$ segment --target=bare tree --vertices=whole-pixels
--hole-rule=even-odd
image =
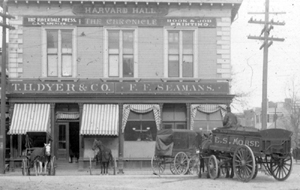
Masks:
[[[285,117],[286,123],[286,128],[292,131],[293,133],[293,138],[292,136],[293,143],[293,147],[300,146],[299,140],[299,136],[300,116],[300,85],[298,81],[296,76],[293,76],[286,86],[287,87],[286,92],[287,101],[285,101],[285,107],[287,111],[288,109],[289,115]]]

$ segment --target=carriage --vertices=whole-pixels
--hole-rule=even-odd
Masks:
[[[44,144],[49,136],[50,135],[45,132],[28,132],[26,133],[25,142],[25,150],[23,155],[24,157],[22,160],[22,165],[21,167],[22,171],[22,175],[30,175],[31,171],[31,168],[33,168],[33,166],[31,162],[30,161],[30,155],[35,151],[33,150],[39,149],[44,147]],[[50,155],[50,161],[47,166],[47,174],[50,175],[55,175],[56,169],[56,158],[54,155]]]
[[[237,127],[239,128],[229,129],[220,128],[212,131],[211,138],[203,141],[200,147],[200,160],[206,162],[208,176],[213,179],[218,178],[222,172],[226,172],[226,177],[232,178],[235,174],[240,181],[247,182],[256,177],[258,170],[262,170],[267,174],[272,176],[277,180],[282,181],[288,178],[292,170],[291,145],[291,140],[292,132],[282,129],[268,129],[260,131],[249,127]],[[201,169],[198,176],[201,177]]]
[[[172,174],[179,175],[190,173],[193,173],[195,169],[197,173],[199,162],[199,156],[197,155],[199,144],[202,140],[202,136],[201,133],[197,133],[193,131],[189,130],[179,129],[164,129],[157,132],[156,142],[155,149],[155,153],[151,160],[151,164],[154,174],[160,175],[165,171],[166,165],[170,165],[170,170]]]

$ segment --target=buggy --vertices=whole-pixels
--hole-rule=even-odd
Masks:
[[[23,176],[24,175],[30,175],[31,169],[33,166],[31,162],[30,161],[30,156],[34,151],[35,150],[39,148],[43,148],[45,143],[47,139],[47,134],[49,138],[49,135],[45,132],[28,132],[26,133],[25,144],[25,156],[22,160],[22,165],[21,167]],[[51,155],[50,158],[50,162],[48,163],[47,170],[48,175],[55,175],[56,165],[56,159],[54,155]]]
[[[208,177],[215,179],[219,177],[221,172],[225,172],[227,177],[231,178],[235,175],[240,180],[244,182],[248,182],[256,177],[258,170],[262,170],[267,174],[272,176],[277,180],[282,181],[288,178],[292,170],[291,141],[292,132],[282,129],[268,129],[260,131],[254,128],[248,127],[237,127],[239,128],[229,129],[219,128],[212,131],[211,138],[203,141],[200,147],[200,152],[199,156],[201,161],[204,161],[208,171]],[[199,177],[201,177],[201,170],[199,173]]]
[[[151,165],[154,173],[159,175],[163,173],[168,163],[170,166],[170,171],[174,174],[184,174],[191,173],[199,168],[199,162],[197,154],[198,150],[198,146],[201,141],[202,137],[201,133],[197,133],[193,131],[189,130],[179,129],[165,129],[158,131],[156,139],[155,153],[151,160]]]

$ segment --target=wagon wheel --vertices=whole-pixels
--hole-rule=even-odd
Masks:
[[[27,161],[28,160],[24,159],[22,161],[22,175],[26,175],[25,176],[27,175]]]
[[[191,174],[195,174],[199,176],[200,166],[200,160],[198,158],[194,158],[190,160],[189,167],[189,173]]]
[[[155,155],[154,155],[151,160],[151,165],[153,172],[153,174],[158,175],[162,174],[164,172],[165,168],[165,163],[164,158],[159,157]]]
[[[189,159],[186,153],[182,152],[178,152],[175,157],[174,160],[174,166],[177,174],[182,175],[187,173],[189,168]]]
[[[292,168],[292,158],[290,154],[289,155],[283,158],[272,158],[271,161],[271,168],[272,174],[275,179],[279,181],[283,181],[287,179],[289,176],[291,172]]]
[[[56,172],[56,158],[57,157],[53,156],[50,162],[50,175],[53,175],[54,176]]]
[[[255,162],[255,158],[253,153],[249,146],[245,145],[240,145],[242,146],[238,146],[235,151],[233,157],[233,166],[235,175],[239,178],[238,179],[244,182],[248,182],[253,178],[255,171],[255,167],[256,163]]]
[[[253,176],[252,179],[255,179],[258,173],[258,165],[256,161],[255,167],[255,171]]]
[[[175,167],[173,163],[171,163],[170,166],[170,170],[172,174],[177,175],[178,174],[176,170],[175,171]]]
[[[210,178],[215,179],[219,176],[219,168],[217,158],[216,159],[215,155],[210,155],[212,156],[209,156],[207,165],[208,171],[208,175],[209,173]]]

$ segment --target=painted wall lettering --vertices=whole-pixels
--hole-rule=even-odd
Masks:
[[[94,80],[75,82],[46,82],[36,81],[17,81],[15,82],[9,81],[8,86],[8,91],[11,93],[65,93],[63,92],[72,93],[117,93],[132,94],[136,93],[157,94],[198,94],[208,93],[209,94],[229,94],[229,84],[225,82],[212,82],[208,83],[186,82],[124,82],[99,82],[99,80]]]

